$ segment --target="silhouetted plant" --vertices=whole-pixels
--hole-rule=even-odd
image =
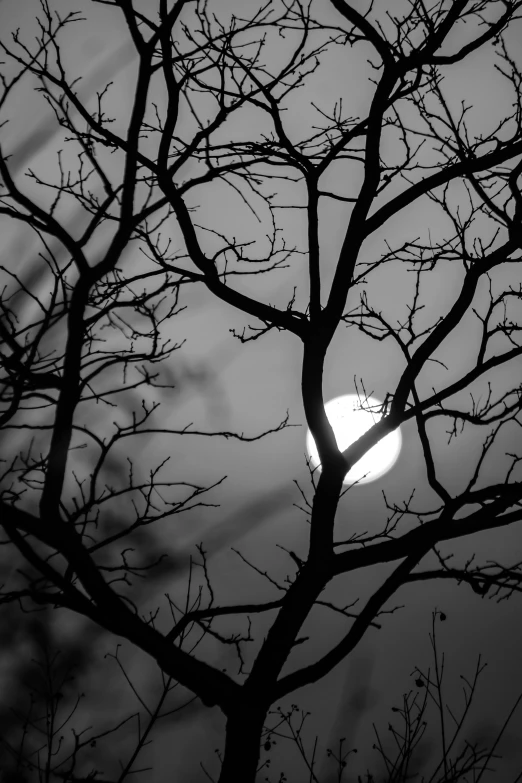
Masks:
[[[479,679],[486,667],[479,654],[472,678],[460,674],[460,680],[462,685],[461,704],[455,704],[455,694],[450,690],[450,698],[446,698],[444,689],[445,655],[438,650],[436,622],[446,620],[446,614],[436,609],[432,614],[432,629],[429,636],[432,656],[432,666],[426,671],[416,667],[412,675],[416,687],[403,694],[401,705],[392,707],[394,717],[384,733],[374,724],[375,742],[372,747],[379,755],[383,772],[367,771],[363,777],[357,776],[358,783],[407,783],[412,780],[421,783],[459,783],[482,780],[486,772],[499,773],[497,749],[522,700],[522,695],[518,696],[501,726],[489,743],[472,740],[478,712],[473,707]],[[263,735],[263,756],[269,754],[279,739],[293,744],[303,765],[302,773],[281,773],[279,778],[266,775],[266,781],[294,781],[306,779],[313,783],[340,783],[354,779],[355,755],[359,750],[347,746],[346,738],[341,737],[335,747],[327,749],[325,754],[331,771],[324,774],[319,770],[323,765],[318,753],[319,736],[311,743],[302,731],[309,714],[294,704],[285,710],[280,707],[271,713],[273,724]],[[266,757],[260,769],[270,770],[271,759]]]
[[[390,604],[399,589],[416,582],[448,580],[501,600],[522,589],[520,553],[509,562],[455,555],[454,543],[479,532],[504,530],[522,520],[520,432],[522,388],[515,369],[522,355],[520,312],[522,227],[522,72],[508,40],[520,34],[521,0],[415,0],[369,5],[364,12],[345,0],[270,0],[234,11],[225,0],[158,0],[151,9],[128,0],[97,0],[61,14],[43,0],[32,43],[20,30],[2,40],[3,64],[0,104],[6,135],[15,97],[29,84],[56,124],[54,174],[49,154],[29,168],[27,150],[16,159],[17,136],[2,141],[0,156],[0,218],[24,230],[32,260],[24,265],[14,255],[0,268],[0,395],[3,459],[0,495],[3,552],[10,551],[0,600],[26,611],[46,606],[127,641],[206,707],[218,707],[226,718],[219,783],[252,782],[263,763],[260,751],[271,706],[324,677],[353,652],[366,633],[399,607]],[[152,530],[186,512],[213,506],[224,477],[212,463],[208,481],[186,476],[168,461],[189,436],[254,441],[289,427],[288,414],[261,431],[244,433],[168,422],[176,408],[171,367],[184,338],[175,329],[195,287],[255,322],[231,330],[243,345],[285,330],[301,355],[302,406],[321,461],[308,490],[298,485],[310,532],[306,551],[288,551],[288,572],[283,576],[239,553],[243,563],[265,579],[270,595],[222,603],[214,586],[217,576],[203,543],[193,561],[178,557]],[[375,426],[341,452],[323,406],[325,359],[342,327],[363,346],[381,344],[393,359]],[[378,532],[361,532],[361,521],[351,520],[348,538],[336,532],[347,473],[382,438],[408,422],[414,423],[424,464],[406,501],[386,497]],[[65,35],[82,36],[81,13],[118,14],[134,50],[134,89],[128,114],[119,108],[117,86],[109,81],[89,96],[61,47]],[[456,109],[443,78],[482,53],[491,57],[510,97],[505,114],[474,125],[464,102]],[[340,640],[311,660],[303,628],[315,608],[346,622]],[[379,581],[363,605],[340,603],[322,594],[336,579],[365,569]],[[144,601],[171,575],[187,580],[186,602],[181,604],[173,591],[152,616]],[[448,453],[463,431],[474,433],[459,476],[443,471]],[[352,73],[369,91],[360,117],[348,105]],[[196,205],[201,193],[217,208],[230,201],[229,222]],[[365,383],[352,368],[362,409],[371,409]],[[449,300],[432,313],[434,286],[443,286]],[[409,700],[401,707],[413,730],[418,702]],[[144,443],[155,445],[158,460],[150,466],[143,461]],[[280,274],[278,291],[267,295],[262,280]],[[341,247],[333,250],[333,221],[342,227]],[[322,77],[339,98],[329,103],[320,86]],[[404,239],[391,226],[401,215],[407,222]],[[420,219],[414,210],[422,203],[433,210]],[[450,339],[457,349],[451,358],[445,349]],[[439,443],[446,422],[448,444]],[[305,662],[291,659],[297,647]],[[391,295],[390,269],[397,286]]]
[[[148,678],[140,688],[128,673],[118,644],[114,653],[106,654],[105,659],[113,660],[132,695],[136,708],[119,718],[110,694],[113,688],[108,688],[107,697],[98,704],[98,710],[105,714],[104,718],[96,717],[96,725],[92,726],[93,710],[82,708],[86,694],[77,690],[78,677],[85,669],[85,657],[89,655],[89,642],[93,641],[92,633],[76,639],[76,646],[70,644],[66,652],[54,648],[49,626],[40,612],[32,615],[33,620],[24,637],[34,642],[35,656],[27,662],[23,655],[19,663],[22,668],[13,678],[16,687],[11,694],[4,692],[0,717],[0,768],[4,779],[12,783],[35,780],[47,782],[59,780],[68,783],[83,783],[87,781],[121,783],[151,770],[150,766],[140,764],[140,756],[152,740],[152,736],[159,722],[178,718],[180,713],[189,714],[199,707],[194,696],[185,694],[179,684],[159,671],[160,688]],[[94,673],[105,682],[114,682],[106,665],[103,670],[98,666]],[[146,687],[145,695],[139,692]]]

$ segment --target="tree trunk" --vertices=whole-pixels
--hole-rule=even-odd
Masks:
[[[243,710],[239,710],[228,717],[226,728],[225,750],[219,783],[255,783],[257,769],[259,764],[261,736],[266,715],[265,710],[257,711],[246,706]]]

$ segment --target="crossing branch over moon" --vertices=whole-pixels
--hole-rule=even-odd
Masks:
[[[373,396],[362,400],[358,395],[350,394],[331,399],[325,406],[325,411],[333,429],[339,449],[343,451],[380,420],[382,402]],[[345,484],[361,484],[373,482],[389,471],[398,459],[402,443],[402,439],[399,428],[386,436],[363,456],[346,475],[344,480]],[[307,432],[306,447],[313,467],[320,470],[320,462],[316,444],[310,431]]]

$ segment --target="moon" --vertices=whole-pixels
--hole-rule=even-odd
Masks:
[[[343,451],[381,419],[379,408],[383,404],[376,397],[368,397],[363,401],[358,395],[350,394],[331,399],[325,406],[326,415],[333,429],[339,449]],[[364,484],[372,482],[381,477],[390,470],[398,459],[402,443],[400,429],[398,428],[386,436],[362,457],[345,476],[343,484]],[[313,468],[320,468],[320,462],[316,444],[310,431],[307,432],[306,446]]]

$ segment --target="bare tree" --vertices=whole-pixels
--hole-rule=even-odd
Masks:
[[[63,36],[82,36],[80,11],[60,14],[43,0],[35,43],[19,32],[2,42],[4,68],[1,110],[13,113],[11,98],[29,80],[53,114],[61,140],[55,170],[27,168],[21,179],[12,139],[1,146],[1,215],[37,237],[39,259],[25,272],[12,256],[4,267],[0,317],[4,462],[1,511],[5,541],[23,564],[6,578],[2,601],[63,608],[130,642],[156,662],[162,672],[227,717],[220,782],[255,781],[265,720],[273,704],[327,674],[350,654],[401,587],[418,581],[444,579],[466,584],[479,595],[506,596],[521,589],[521,564],[451,558],[451,543],[481,531],[502,530],[522,520],[521,456],[514,444],[521,422],[520,264],[522,243],[522,74],[509,42],[521,34],[522,3],[518,0],[418,0],[381,4],[329,0],[269,2],[235,12],[227,1],[159,0],[154,8],[128,0],[94,0],[87,11],[119,14],[135,49],[135,82],[130,112],[124,121],[111,112],[118,85],[109,84],[95,96],[85,95],[61,49]],[[204,428],[159,426],[155,393],[170,383],[161,370],[178,346],[172,321],[195,285],[254,320],[235,336],[244,344],[275,331],[288,331],[302,353],[302,403],[322,464],[312,475],[311,493],[301,488],[309,521],[309,551],[289,554],[290,575],[272,601],[220,605],[215,598],[204,548],[199,555],[201,582],[183,609],[169,600],[172,621],[142,614],[136,580],[162,561],[157,551],[130,551],[148,525],[212,502],[212,488],[176,475],[164,459],[145,476],[127,455],[136,438],[190,434],[254,440],[268,433],[207,432]],[[380,439],[410,420],[416,424],[430,490],[423,498],[389,502],[380,532],[340,540],[335,531],[346,474]],[[348,343],[356,330],[396,353],[397,365],[376,425],[341,453],[324,410],[323,367],[334,337],[346,326]],[[507,114],[480,123],[448,82],[462,64],[492,57],[510,95]],[[314,606],[344,614],[348,627],[340,641],[318,658],[296,668],[291,652],[306,641],[300,633]],[[387,575],[358,612],[320,598],[326,587],[342,575],[389,564]],[[478,454],[470,453],[465,480],[447,482],[438,441],[448,423],[449,446],[462,431],[483,434]],[[213,664],[209,650],[180,647],[189,631],[237,649],[241,668],[235,677]],[[215,206],[235,197],[229,224],[218,229],[194,200],[204,193]],[[352,116],[343,68],[368,86],[362,116]],[[333,269],[329,217],[334,205],[344,228]],[[278,304],[263,297],[263,275],[284,275]],[[421,203],[428,215],[407,228],[405,240],[392,227]],[[446,285],[448,302],[442,313],[430,310],[433,285]],[[381,295],[390,268],[400,281],[401,300]],[[255,618],[265,613],[274,618],[264,639],[255,634]],[[334,106],[320,95],[319,76],[339,92]],[[450,340],[462,347],[450,367],[445,349]],[[220,630],[231,618],[243,623],[237,633]],[[293,217],[305,218],[305,243]],[[252,564],[269,579],[267,564]],[[268,431],[285,429],[288,417]]]
[[[473,716],[479,681],[486,667],[479,653],[472,675],[460,675],[460,703],[449,706],[446,694],[454,691],[446,682],[447,668],[444,652],[440,652],[440,642],[437,638],[437,621],[445,622],[446,615],[436,609],[432,614],[431,630],[429,637],[432,655],[430,667],[425,671],[416,667],[412,673],[413,687],[403,694],[398,706],[392,706],[393,716],[385,734],[374,724],[374,752],[380,762],[381,775],[367,769],[364,779],[364,783],[398,783],[418,779],[432,783],[437,780],[452,781],[480,780],[493,768],[492,764],[499,759],[497,750],[509,724],[522,699],[522,695],[518,696],[502,724],[488,744],[476,729],[473,736],[468,725]],[[266,751],[277,741],[289,742],[295,746],[302,765],[313,782],[324,781],[340,783],[351,778],[346,777],[350,757],[357,752],[344,737],[339,738],[335,747],[325,749],[331,772],[326,778],[319,773],[318,736],[313,743],[306,736],[305,725],[311,713],[301,710],[295,704],[285,711],[279,707],[275,712],[275,724],[264,733]],[[358,783],[363,783],[363,778],[357,776]]]

